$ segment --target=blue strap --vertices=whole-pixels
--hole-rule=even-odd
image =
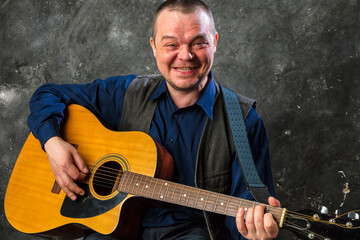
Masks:
[[[222,90],[229,122],[231,129],[234,144],[236,149],[237,155],[248,190],[250,191],[257,201],[262,202],[267,202],[267,198],[270,196],[266,187],[261,180],[257,172],[253,159],[249,144],[243,115],[239,100],[236,93],[225,87],[221,86]]]

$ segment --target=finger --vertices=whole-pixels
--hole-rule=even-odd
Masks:
[[[268,202],[271,206],[276,207],[281,207],[280,201],[273,197],[269,197],[268,200]]]
[[[63,187],[62,189],[69,198],[73,201],[75,201],[77,198],[76,194],[71,191],[66,187]]]
[[[79,172],[75,166],[73,164],[71,168],[70,166],[70,169],[73,169],[69,171],[69,169],[67,170],[68,172],[63,171],[62,173],[57,176],[58,181],[57,179],[59,185],[70,198],[72,199],[74,198],[69,196],[71,195],[72,196],[74,194],[82,195],[82,197],[85,193],[86,192],[82,189],[74,182],[73,177],[68,174],[68,173],[72,171],[78,173],[73,173],[73,175],[77,175],[78,177]],[[76,195],[75,198],[76,200]],[[65,190],[66,188],[66,192]]]
[[[257,205],[254,210],[254,223],[256,230],[256,234],[258,234],[265,235],[266,233],[264,227],[264,206],[260,205]]]
[[[70,174],[66,180],[65,184],[65,188],[66,187],[71,191],[76,194],[83,196],[85,193],[85,191],[77,185],[74,181],[74,179],[77,179],[79,177],[80,173],[74,165],[72,168],[73,169],[75,168],[74,172],[75,171],[77,171],[77,174],[74,175],[77,177],[70,176]]]
[[[236,215],[236,223],[238,230],[239,231],[241,235],[246,236],[248,233],[246,227],[244,218],[245,216],[245,209],[243,208],[239,208]]]
[[[66,169],[63,170],[72,178],[70,179],[77,180],[84,179],[86,176],[86,174],[82,172],[81,173],[77,166],[71,163]]]
[[[85,162],[82,158],[80,154],[79,154],[77,150],[76,149],[73,153],[73,159],[75,164],[80,171],[86,175],[87,172],[88,174],[88,169]]]
[[[270,238],[275,238],[278,234],[279,232],[279,228],[272,215],[273,214],[267,213],[264,216],[264,227],[265,231]]]
[[[248,234],[256,234],[256,228],[254,222],[254,209],[255,208],[251,207],[247,209],[246,216],[246,227],[248,231]]]
[[[71,200],[75,201],[77,197],[76,198],[76,194],[68,188],[68,187],[70,180],[66,180],[66,178],[70,178],[65,176],[67,175],[64,173],[61,174],[55,174],[55,178],[57,183],[58,183],[60,187]]]

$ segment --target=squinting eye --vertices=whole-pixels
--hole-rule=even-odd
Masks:
[[[202,42],[198,42],[194,43],[193,47],[197,49],[205,47],[209,44],[208,43],[204,41],[200,41]]]
[[[176,45],[174,44],[166,44],[165,47],[172,48],[176,47]]]

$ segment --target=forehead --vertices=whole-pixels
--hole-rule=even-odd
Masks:
[[[164,35],[174,34],[175,35],[180,35],[180,36],[192,33],[192,32],[196,32],[204,34],[209,34],[213,28],[210,17],[200,8],[198,8],[193,11],[188,13],[184,13],[176,10],[165,9],[159,13],[156,23],[156,37],[160,37]]]

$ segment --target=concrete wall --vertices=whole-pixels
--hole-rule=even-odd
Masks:
[[[277,195],[283,206],[293,210],[307,208],[316,208],[320,205],[326,205],[332,214],[337,208],[342,212],[359,208],[360,146],[360,103],[359,90],[360,68],[360,1],[354,0],[319,1],[315,0],[277,1],[228,0],[224,1],[206,0],[213,11],[219,35],[219,41],[213,70],[216,80],[247,96],[257,99],[257,109],[266,124],[269,137],[274,179]],[[145,74],[157,71],[149,44],[150,29],[153,12],[162,0],[142,0],[136,1],[125,0],[87,1],[78,0],[58,1],[13,0],[0,0],[0,162],[0,212],[1,216],[0,231],[1,239],[38,239],[17,232],[8,223],[4,214],[3,203],[7,184],[17,157],[28,134],[27,119],[29,112],[28,102],[35,89],[45,83],[86,83],[95,79],[122,74]],[[290,239],[292,235],[283,232],[278,239]]]

